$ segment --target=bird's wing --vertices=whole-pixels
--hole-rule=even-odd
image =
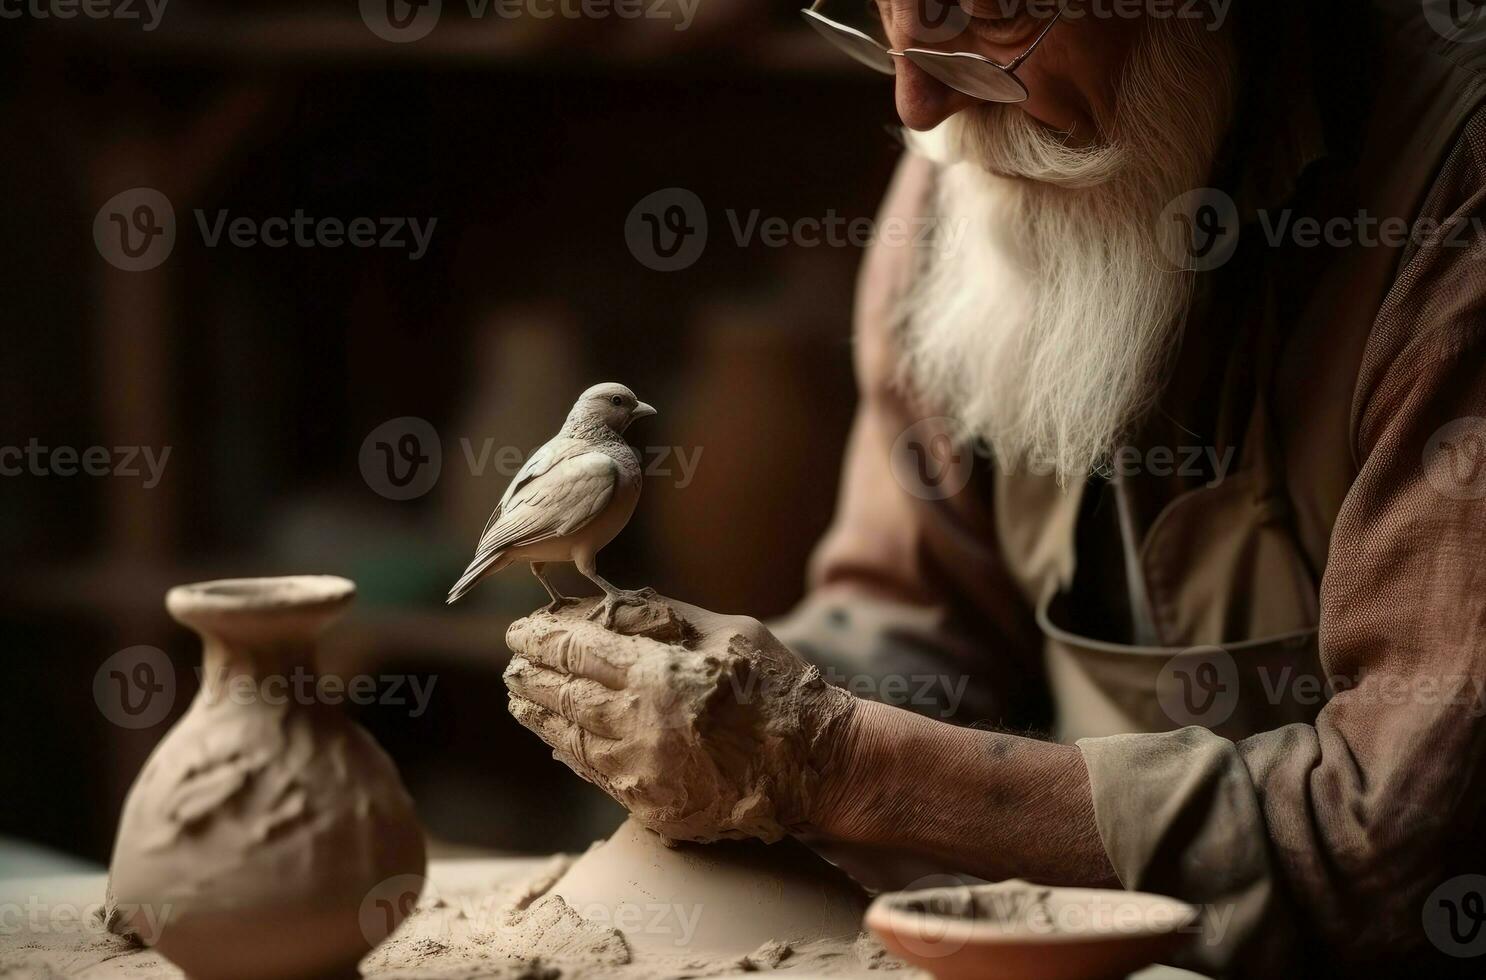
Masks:
[[[547,472],[560,461],[588,451],[590,447],[581,441],[559,435],[550,440],[530,455],[506,489],[500,501],[487,520],[479,539],[481,543],[498,522],[515,494],[533,479]]]
[[[604,509],[612,498],[619,476],[619,466],[610,456],[600,451],[590,449],[576,454],[563,454],[543,470],[524,479],[519,474],[498,510],[499,517],[489,524],[479,543],[475,563],[499,551],[573,533],[584,526]]]

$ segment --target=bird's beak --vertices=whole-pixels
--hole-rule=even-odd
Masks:
[[[631,414],[631,420],[652,416],[657,414],[657,410],[649,404],[642,402],[638,402],[633,410]]]

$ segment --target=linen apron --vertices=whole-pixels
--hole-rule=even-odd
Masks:
[[[1128,521],[1119,522],[1132,625],[1130,643],[1086,635],[1078,628],[1072,585],[1080,517],[1089,484],[1051,493],[1046,478],[997,474],[998,526],[1009,565],[1030,595],[1042,638],[1047,682],[1053,697],[1055,736],[1064,743],[1116,734],[1162,732],[1197,724],[1234,741],[1291,723],[1312,723],[1324,703],[1326,690],[1318,647],[1319,585],[1294,530],[1282,455],[1270,423],[1269,403],[1277,351],[1273,297],[1264,288],[1246,296],[1231,313],[1258,321],[1252,403],[1244,425],[1239,467],[1222,479],[1184,492],[1165,504],[1138,543]],[[1118,476],[1109,484],[1118,513],[1129,513],[1130,486]],[[1269,261],[1256,250],[1238,261]],[[1162,644],[1162,638],[1182,637],[1181,645]]]

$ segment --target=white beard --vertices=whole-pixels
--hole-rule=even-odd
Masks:
[[[1102,468],[1156,397],[1168,357],[1178,344],[1192,279],[1166,256],[1184,254],[1182,227],[1158,220],[1171,200],[1204,185],[1232,115],[1235,57],[1227,37],[1174,21],[1149,29],[1131,59],[1120,89],[1117,117],[1106,136],[1091,147],[1070,147],[1015,106],[981,105],[957,114],[928,134],[909,134],[910,146],[940,163],[936,192],[939,222],[951,227],[942,249],[932,250],[899,311],[905,357],[904,380],[920,399],[956,417],[971,438],[985,439],[1001,466],[1053,473],[1065,485]]]

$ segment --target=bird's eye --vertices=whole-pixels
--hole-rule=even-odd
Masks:
[[[623,401],[622,397],[618,395],[614,395],[611,399],[612,404],[616,406],[620,406]]]

